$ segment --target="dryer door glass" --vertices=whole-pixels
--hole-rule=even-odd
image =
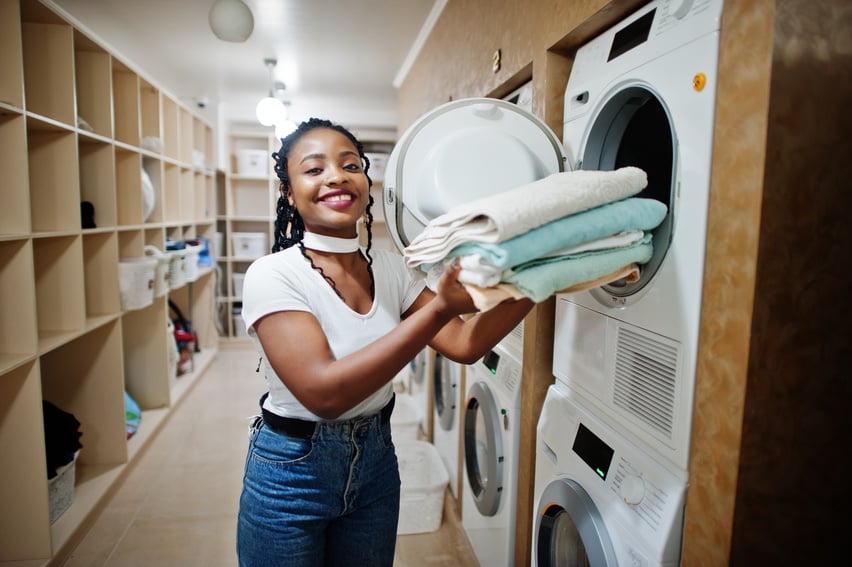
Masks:
[[[546,487],[539,499],[539,513],[537,518],[535,547],[538,566],[568,567],[603,566],[616,565],[614,549],[600,513],[588,493],[577,483],[570,479],[556,480]]]
[[[641,277],[638,282],[627,284],[622,280],[600,288],[609,296],[597,297],[608,305],[612,304],[611,296],[623,298],[633,295],[650,283],[664,259],[671,241],[675,210],[674,204],[676,192],[676,140],[669,112],[657,96],[649,90],[640,86],[632,86],[618,91],[608,97],[595,118],[589,131],[582,155],[582,170],[613,170],[627,166],[639,167],[647,173],[648,185],[637,197],[656,199],[668,206],[668,213],[663,221],[653,232],[653,255],[649,262],[642,267]]]
[[[498,511],[503,488],[503,471],[504,455],[499,413],[493,394],[485,382],[480,381],[474,384],[468,392],[468,400],[464,417],[464,456],[467,479],[472,492],[474,501],[480,513],[486,516],[494,516]]]
[[[454,416],[456,409],[456,398],[457,382],[452,361],[436,353],[434,364],[433,377],[434,403],[440,426],[447,431],[451,431],[454,421]]]
[[[426,365],[425,365],[427,354],[424,348],[416,357],[410,361],[409,366],[413,382],[418,385],[423,384]]]

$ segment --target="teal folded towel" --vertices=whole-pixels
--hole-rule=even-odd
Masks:
[[[648,262],[653,254],[652,236],[649,232],[639,241],[629,246],[588,252],[573,255],[553,257],[530,261],[515,268],[504,270],[502,281],[514,285],[522,294],[536,302],[541,302],[557,292],[577,284],[591,281],[612,273],[632,263],[643,264]]]
[[[666,205],[654,199],[640,198],[630,198],[607,204],[579,213],[563,217],[518,236],[498,243],[467,242],[456,247],[449,253],[448,258],[479,254],[484,261],[500,268],[508,268],[539,258],[566,247],[573,246],[629,230],[652,230],[662,222],[667,212]],[[427,272],[432,266],[421,266]]]

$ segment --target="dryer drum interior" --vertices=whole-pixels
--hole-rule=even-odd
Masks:
[[[616,564],[613,546],[600,513],[595,505],[584,489],[574,481],[566,478],[552,482],[545,490],[541,497],[536,533],[536,544],[537,565],[544,567],[603,567]]]
[[[668,207],[668,213],[663,221],[653,232],[653,255],[649,262],[642,267],[641,279],[633,284],[618,281],[598,289],[609,295],[624,298],[637,293],[651,282],[666,255],[672,238],[675,210],[674,203],[676,191],[675,161],[675,137],[669,113],[658,97],[652,91],[640,86],[632,86],[619,91],[608,99],[599,112],[589,132],[583,153],[581,168],[588,170],[613,170],[627,166],[639,167],[647,173],[648,185],[637,197],[657,199]],[[611,297],[596,297],[607,305],[611,304]]]

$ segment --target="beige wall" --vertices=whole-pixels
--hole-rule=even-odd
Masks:
[[[695,410],[683,557],[684,565],[773,564],[826,559],[836,546],[826,544],[836,524],[830,522],[832,504],[844,494],[837,447],[848,447],[849,415],[850,372],[842,365],[852,358],[846,325],[852,316],[846,287],[849,259],[852,162],[849,139],[852,78],[852,4],[846,0],[726,0],[723,12],[716,119]],[[561,133],[563,93],[575,48],[646,2],[642,1],[450,0],[399,93],[400,132],[430,109],[449,100],[473,96],[501,96],[531,77],[534,81],[534,112]],[[553,301],[542,303],[526,321],[525,360],[535,361],[524,368],[522,449],[516,565],[528,563],[535,424],[550,376]],[[492,72],[493,53],[501,50],[501,70]]]

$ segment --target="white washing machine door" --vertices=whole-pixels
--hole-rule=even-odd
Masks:
[[[455,420],[455,415],[457,411],[457,395],[459,384],[457,368],[454,363],[440,354],[436,352],[433,368],[433,383],[434,405],[440,427],[447,431],[452,430]]]
[[[464,457],[467,481],[477,508],[483,516],[493,516],[498,512],[504,485],[504,446],[502,436],[502,418],[494,396],[486,381],[477,381],[468,391],[468,398],[465,410],[463,439],[464,445]]]
[[[575,481],[567,478],[561,478],[550,483],[540,497],[535,529],[535,554],[537,567],[613,567],[617,565],[616,555],[602,517],[591,498],[583,488]]]
[[[564,170],[567,162],[559,139],[550,128],[534,115],[509,102],[488,98],[469,98],[444,104],[424,115],[405,132],[392,151],[386,168],[383,190],[383,205],[388,231],[400,252],[422,231],[429,221],[460,204],[518,187]]]
[[[425,382],[427,350],[423,348],[409,363],[409,368],[411,373],[412,381],[419,386]]]

